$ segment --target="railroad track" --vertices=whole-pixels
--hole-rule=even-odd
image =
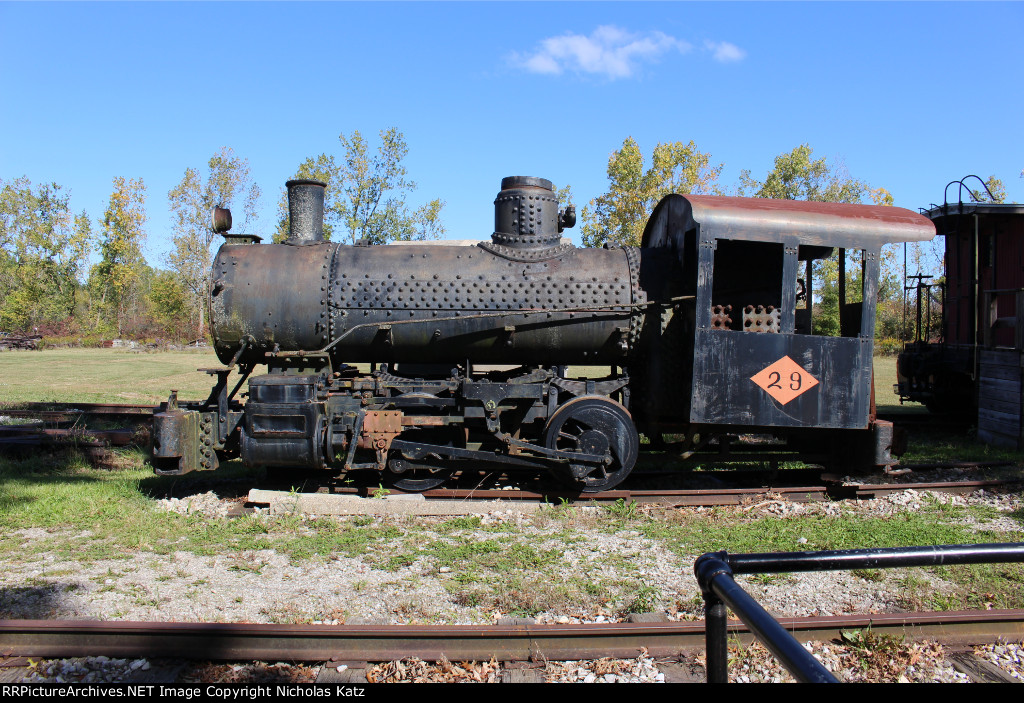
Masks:
[[[767,485],[745,488],[619,490],[588,494],[555,490],[463,489],[435,489],[418,493],[428,500],[446,501],[561,502],[584,502],[613,503],[618,501],[678,507],[693,506],[737,505],[747,503],[752,499],[770,497],[793,502],[808,502],[826,500],[869,500],[909,490],[930,491],[962,495],[982,489],[1002,488],[1013,483],[999,480],[980,480],[949,482],[919,482],[845,485],[836,483],[829,484]],[[404,495],[401,491],[393,489],[381,489],[377,486],[339,486],[333,485],[298,491],[371,498],[386,495]]]
[[[89,416],[118,417],[124,417],[148,421],[158,406],[148,405],[86,403],[67,403],[25,402],[23,403],[8,403],[0,404],[0,416],[24,418],[35,418],[54,421],[74,420]]]
[[[148,405],[104,404],[92,403],[33,403],[0,404],[0,417],[36,420],[28,423],[0,425],[0,451],[21,452],[30,451],[33,447],[52,446],[78,446],[86,449],[144,444],[148,439],[148,430],[155,407]],[[98,420],[105,424],[118,423],[127,426],[99,429],[86,427],[87,422],[94,422]]]
[[[228,661],[341,661],[363,663],[417,658],[426,661],[487,661],[493,659],[500,662],[553,661],[635,657],[644,650],[651,657],[684,658],[705,646],[704,622],[633,622],[590,624],[540,625],[525,621],[491,626],[361,625],[282,625],[226,623],[166,623],[26,620],[0,621],[0,656],[44,658],[99,656]],[[872,633],[893,635],[911,640],[936,640],[953,647],[1004,641],[1020,641],[1024,636],[1024,610],[995,610],[780,618],[780,623],[802,641],[839,641],[844,631],[871,629]],[[730,634],[745,644],[753,641],[753,636],[740,621],[729,621]]]

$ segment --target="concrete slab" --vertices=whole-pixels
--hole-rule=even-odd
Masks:
[[[320,494],[306,494],[258,489],[252,489],[248,497],[249,503],[269,505],[271,514],[366,515],[454,516],[513,510],[525,513],[534,513],[546,508],[545,504],[523,501],[439,501],[427,501],[420,495],[398,495],[381,498],[364,498],[348,495]]]
[[[528,683],[544,683],[544,677],[543,672],[535,669],[514,669],[512,670],[504,670],[501,674],[501,683],[515,683],[519,684]]]
[[[647,613],[633,613],[628,615],[626,619],[627,622],[635,624],[653,623],[660,622],[669,622],[669,617],[663,613],[645,612]]]
[[[706,683],[706,674],[703,668],[694,662],[688,662],[671,663],[663,662],[658,664],[658,668],[665,676],[665,683]]]
[[[328,662],[322,666],[317,676],[315,683],[320,684],[347,684],[366,683],[366,664],[364,663],[358,666],[344,665],[339,665],[333,662]],[[343,670],[338,671],[339,667]]]

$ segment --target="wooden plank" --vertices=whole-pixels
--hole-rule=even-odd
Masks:
[[[1012,355],[1007,357],[989,357],[983,358],[979,357],[979,367],[1006,368],[1020,368],[1021,362],[1021,354],[1012,351]]]
[[[947,660],[959,671],[965,674],[977,683],[1021,683],[1001,668],[971,653],[965,652],[959,652],[947,655]]]
[[[988,381],[979,384],[978,388],[980,397],[990,394],[998,397],[1001,394],[1006,395],[1005,400],[1022,397],[1021,388],[1021,384],[1008,380],[997,382]]]
[[[994,382],[1015,383],[1020,383],[1021,379],[1020,369],[999,366],[997,367],[990,366],[979,369],[978,380],[989,380]]]
[[[994,434],[998,434],[1006,437],[1015,438],[1019,436],[1019,425],[1015,425],[1006,423],[988,422],[979,422],[978,428],[979,434],[984,431]]]
[[[978,420],[980,426],[984,425],[986,426],[992,423],[1002,423],[1011,426],[1020,427],[1020,414],[1005,413],[989,409],[979,409]]]
[[[1018,448],[1020,441],[1018,433],[1001,426],[999,427],[979,427],[977,431],[980,438],[987,434],[988,436],[999,438],[999,441],[989,440],[982,440],[999,446]]]
[[[1019,350],[1024,349],[1024,291],[1018,291],[1015,297],[1015,313],[1016,317],[1015,332],[1015,347]]]
[[[984,417],[997,421],[1008,422],[1018,422],[1020,418],[1019,414],[1005,413],[997,411],[989,410],[985,412]],[[979,410],[979,420],[982,416]]]
[[[1020,368],[1011,366],[983,365],[979,368],[978,378],[989,378],[1005,380],[1019,380],[1021,377]]]
[[[979,398],[979,409],[983,410],[999,412],[1020,417],[1021,413],[1021,405],[1019,397],[1015,400],[1009,401],[989,397],[989,398]]]
[[[1001,379],[979,376],[979,390],[984,390],[988,389],[1002,391],[1020,391],[1022,385],[1020,381],[1016,379]]]
[[[1022,397],[1022,393],[1020,389],[998,389],[981,387],[979,390],[979,403],[982,403],[987,398],[1004,402],[1015,402],[1019,405]]]
[[[1020,424],[1015,422],[1005,422],[989,420],[979,420],[978,428],[1006,435],[1012,437],[1017,437],[1020,433]]]
[[[991,379],[995,379],[1014,380],[1019,381],[1021,377],[1020,369],[1007,366],[993,366],[989,365],[981,368],[979,375],[980,378]]]
[[[1001,350],[983,349],[979,351],[979,360],[981,364],[989,364],[1003,366],[1020,366],[1021,362],[1021,352],[1017,350]]]

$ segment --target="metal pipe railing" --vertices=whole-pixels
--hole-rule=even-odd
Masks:
[[[694,570],[705,601],[705,631],[708,683],[727,683],[728,676],[726,608],[730,608],[800,682],[838,682],[836,678],[733,579],[734,574],[775,573],[930,566],[945,566],[963,564],[1024,562],[1024,543],[956,545],[806,552],[731,554],[724,551],[704,554],[695,561]]]

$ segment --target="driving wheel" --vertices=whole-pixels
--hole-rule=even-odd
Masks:
[[[562,477],[585,493],[593,493],[611,489],[623,481],[635,465],[639,449],[639,436],[628,411],[619,403],[603,396],[583,396],[571,400],[557,409],[545,427],[545,444],[547,448],[602,456],[603,460],[592,462],[570,461],[567,470],[559,472]]]

